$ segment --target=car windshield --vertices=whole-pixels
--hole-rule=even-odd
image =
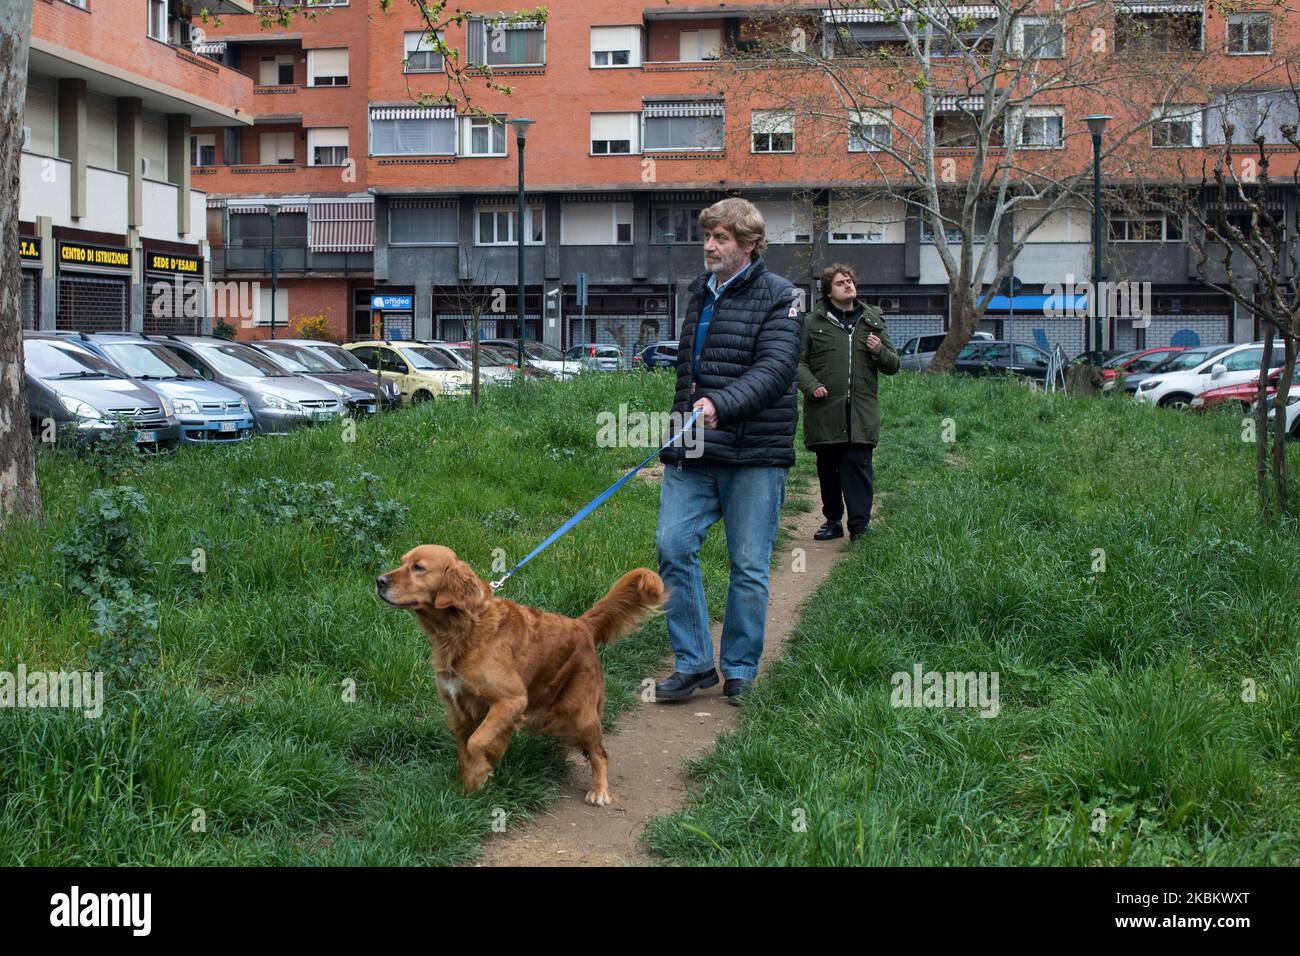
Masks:
[[[398,350],[417,370],[459,370],[453,359],[431,348],[419,347],[406,347]]]
[[[202,356],[222,373],[236,377],[260,378],[265,377],[289,377],[292,373],[286,371],[267,357],[247,346],[235,343],[217,345],[205,345],[195,346]]]
[[[1179,353],[1156,353],[1133,360],[1126,370],[1127,372],[1140,372],[1151,371]]]
[[[23,344],[26,370],[39,379],[85,378],[124,378],[122,372],[106,360],[86,350],[54,340],[26,339]]]
[[[1122,366],[1139,354],[1137,351],[1120,354],[1102,364],[1104,368],[1117,368]]]
[[[169,350],[162,346],[143,342],[106,342],[102,347],[116,365],[133,378],[149,380],[198,379],[191,368],[187,366]]]
[[[338,346],[321,344],[323,345],[304,346],[308,351],[322,356],[335,363],[343,369],[350,371],[369,371],[365,365],[361,362],[349,351]]]
[[[1174,355],[1159,366],[1159,371],[1166,372],[1192,369],[1201,364],[1217,353],[1210,350],[1187,350]]]
[[[492,366],[509,366],[517,363],[517,355],[509,354],[502,349],[494,347],[481,347],[481,363]],[[466,348],[466,357],[469,358],[468,351]]]
[[[559,361],[563,359],[563,354],[555,347],[536,342],[525,342],[524,346],[526,355],[538,360],[549,361]]]
[[[327,359],[313,353],[305,348],[289,345],[278,345],[267,349],[276,360],[283,360],[292,371],[305,371],[313,373],[334,373],[340,370]]]
[[[973,359],[981,352],[981,347],[974,345],[968,345],[957,355],[957,360],[961,361]]]

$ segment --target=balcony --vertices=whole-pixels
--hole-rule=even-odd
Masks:
[[[716,69],[727,60],[756,58],[765,51],[788,48],[790,41],[786,34],[790,27],[789,21],[780,19],[773,8],[755,8],[749,11],[723,10],[718,7],[674,7],[662,9],[647,9],[644,13],[645,54],[642,66],[648,72],[707,71]],[[811,14],[805,26],[807,42],[813,43],[818,34],[818,20]]]
[[[356,182],[345,181],[342,174],[351,167],[339,166],[311,166],[300,164],[239,164],[225,165],[193,166],[190,174],[194,185],[214,195],[344,194],[356,190]]]

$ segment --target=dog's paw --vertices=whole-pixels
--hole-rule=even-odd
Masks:
[[[607,789],[591,789],[586,795],[585,799],[588,804],[596,806],[607,806],[614,800]]]
[[[468,796],[476,792],[483,787],[492,774],[492,768],[486,765],[468,768],[462,775],[462,789],[463,795]]]

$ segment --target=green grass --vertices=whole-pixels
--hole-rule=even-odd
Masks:
[[[627,402],[632,409],[666,410],[672,391],[668,375],[602,376],[489,392],[476,418],[462,402],[438,402],[360,425],[353,444],[334,426],[228,448],[185,448],[173,456],[150,461],[132,481],[149,504],[139,535],[154,569],[139,586],[158,600],[160,663],[132,690],[110,686],[104,715],[95,721],[60,710],[0,710],[0,864],[48,865],[185,864],[448,864],[470,859],[502,810],[511,827],[553,799],[565,762],[549,739],[520,735],[486,788],[468,799],[459,794],[454,746],[444,726],[424,636],[411,616],[378,603],[372,581],[409,547],[430,541],[453,546],[484,578],[493,578],[493,548],[511,565],[645,453],[642,449],[597,449],[597,414]],[[53,548],[70,537],[78,510],[99,481],[94,467],[65,454],[43,453],[39,466],[47,522],[6,529],[0,550],[0,670],[85,669],[93,621],[86,598],[72,589]],[[502,596],[574,615],[587,609],[622,572],[637,566],[657,567],[654,542],[659,483],[636,480],[510,580]],[[260,478],[333,483],[340,499],[357,501],[351,480],[362,469],[378,476],[373,493],[409,506],[409,517],[362,548],[325,523],[272,523],[238,506],[237,490]],[[660,675],[668,644],[661,617],[634,637],[602,652],[609,688],[607,715],[632,707],[643,677]],[[714,612],[725,600],[725,541],[715,533],[704,547],[702,562]],[[207,573],[190,570],[193,548],[206,549]],[[344,682],[355,682],[356,702],[344,701]]]
[[[885,518],[819,589],[779,663],[755,687],[740,728],[693,765],[694,786],[687,810],[656,819],[646,834],[647,844],[675,863],[793,865],[1295,865],[1300,862],[1300,606],[1297,528],[1265,526],[1256,516],[1252,445],[1241,443],[1240,415],[1182,416],[1118,401],[1081,401],[988,381],[902,375],[883,384],[884,433],[874,462]],[[891,675],[919,663],[925,671],[998,672],[1001,713],[986,719],[975,710],[891,707]],[[1257,687],[1254,703],[1241,699],[1247,678]],[[945,418],[956,428],[955,443],[942,441]],[[1095,548],[1104,550],[1105,570],[1094,574]]]

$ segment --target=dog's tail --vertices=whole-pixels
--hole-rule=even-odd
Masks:
[[[611,643],[635,630],[648,618],[662,610],[666,597],[665,587],[659,575],[647,568],[638,568],[628,572],[588,611],[579,618],[590,626],[596,644]]]

